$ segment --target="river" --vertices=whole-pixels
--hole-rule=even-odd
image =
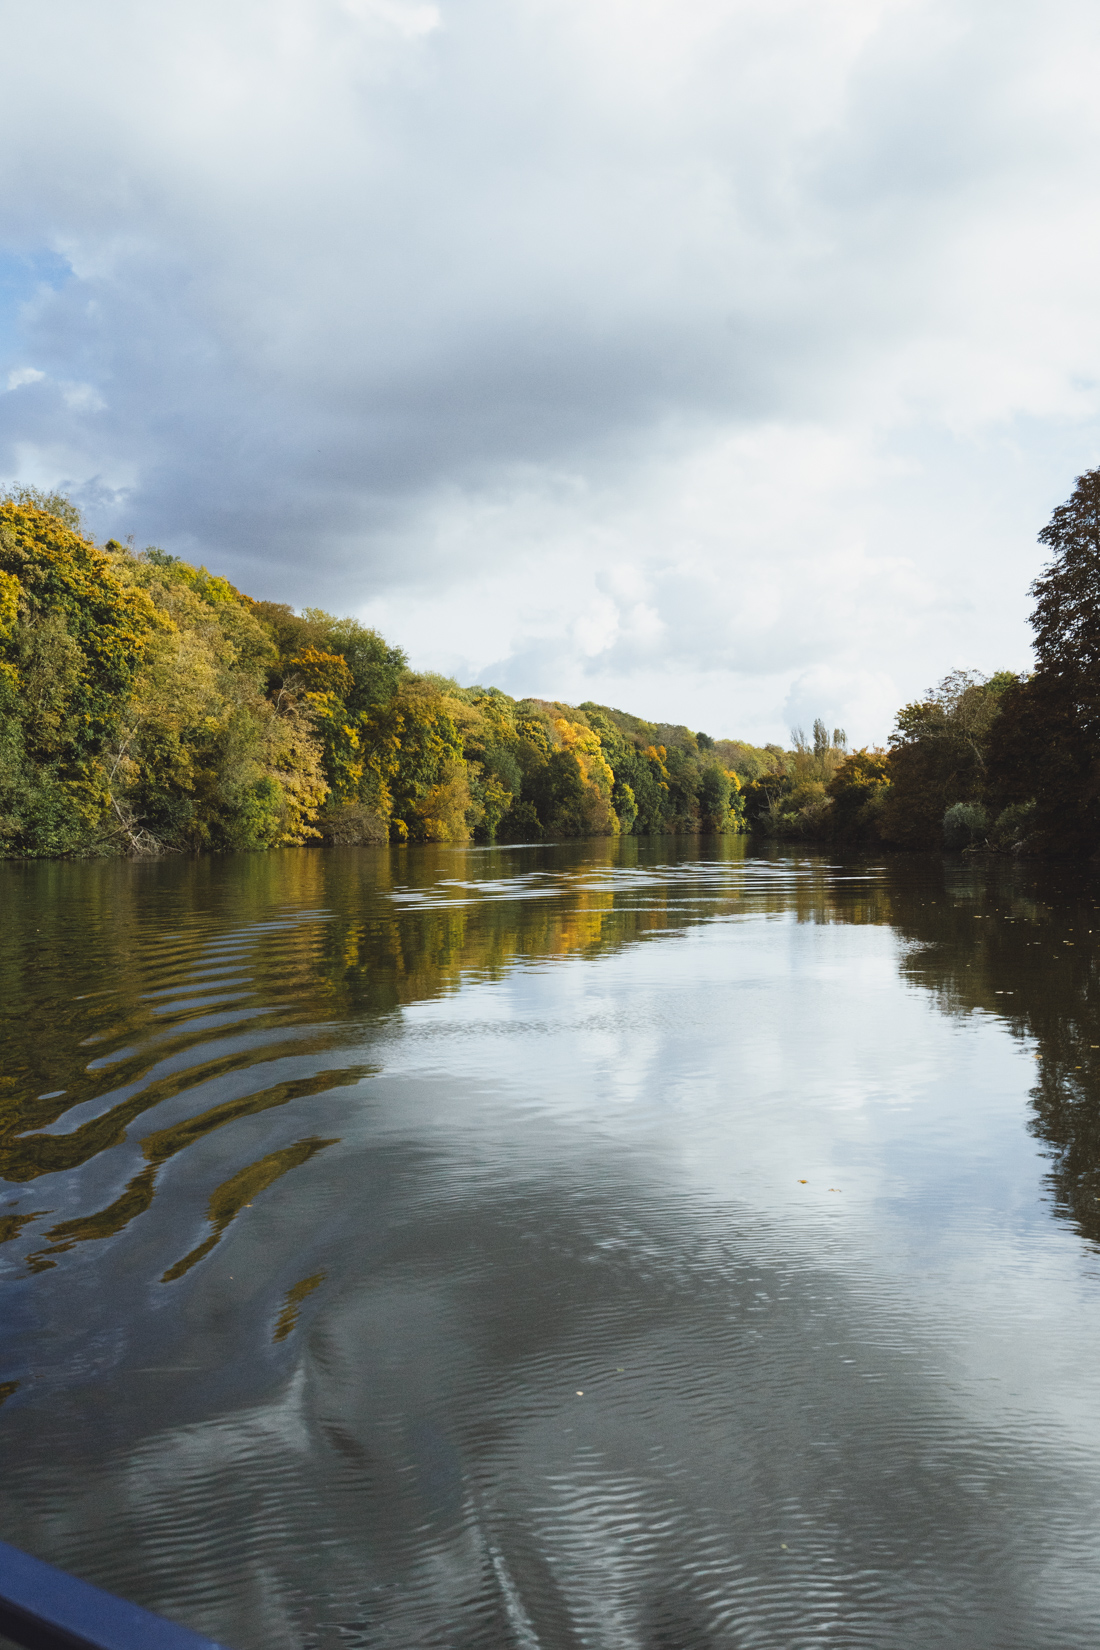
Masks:
[[[623,840],[536,847],[296,850],[220,859],[0,865],[0,1536],[242,1650],[813,1650],[1080,1650],[1100,1637],[1100,880],[1077,868],[752,850],[744,841]]]

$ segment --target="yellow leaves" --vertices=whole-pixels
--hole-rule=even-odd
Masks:
[[[230,604],[240,601],[240,594],[225,577],[209,574],[205,568],[197,569],[195,587],[202,599],[215,606]]]
[[[241,668],[254,673],[273,660],[274,650],[267,631],[254,612],[252,603],[225,580],[209,575],[204,568],[196,569],[177,559],[159,557],[153,560],[135,557],[124,558],[120,565],[121,574],[147,592],[161,614],[188,631],[202,633],[226,670]]]
[[[559,717],[553,719],[553,727],[562,747],[571,751],[576,758],[586,785],[593,786],[609,799],[614,783],[614,775],[603,754],[602,746],[598,734],[587,726]]]
[[[291,718],[271,716],[268,721],[269,737],[267,759],[278,778],[281,790],[281,818],[277,843],[295,846],[320,835],[314,824],[318,812],[329,794],[329,786],[322,771],[321,754],[307,727]]]
[[[358,799],[360,785],[365,771],[364,730],[359,719],[350,718],[342,701],[330,692],[308,692],[304,696],[306,714],[311,720],[322,745],[318,755],[324,766],[329,787],[338,803],[350,802]]]
[[[464,749],[472,746],[482,746],[500,737],[500,712],[492,716],[486,715],[485,706],[494,707],[490,699],[472,704],[444,691],[441,696],[441,706],[457,730],[459,740]]]
[[[569,751],[577,763],[585,793],[582,806],[584,835],[618,835],[621,829],[620,822],[611,804],[611,796],[614,785],[614,774],[605,757],[599,734],[584,723],[559,715],[551,717],[551,729],[559,749]]]
[[[513,793],[506,788],[495,776],[491,775],[483,784],[486,806],[494,810],[501,816],[506,812],[513,799]]]
[[[430,788],[421,800],[416,802],[411,811],[416,837],[425,841],[459,843],[468,841],[470,836],[469,815],[477,811],[470,790],[466,765],[461,759],[453,759],[441,769],[440,782]]]
[[[21,585],[14,575],[0,570],[0,641],[7,640],[14,630],[18,616]],[[9,688],[18,689],[20,675],[13,664],[0,660],[0,686],[6,684]]]
[[[517,739],[537,750],[543,756],[549,756],[553,748],[549,732],[545,723],[539,716],[517,717],[515,727]]]
[[[33,572],[34,640],[0,649],[0,678],[16,688],[23,723],[39,730],[32,761],[63,760],[86,781],[85,809],[107,805],[113,838],[141,823],[154,847],[251,848],[306,841],[322,830],[326,840],[375,841],[383,828],[395,839],[463,844],[475,829],[491,841],[498,826],[532,835],[598,836],[671,821],[681,828],[727,829],[742,818],[740,777],[717,764],[735,759],[708,741],[705,772],[691,733],[675,729],[639,753],[640,740],[658,738],[658,726],[630,718],[631,734],[618,731],[620,713],[531,699],[517,702],[495,689],[463,689],[447,677],[411,675],[402,653],[356,623],[269,603],[252,603],[225,580],[156,550],[135,557],[113,542],[107,555],[43,511],[8,508],[0,512],[0,636],[29,629],[21,599]]]
[[[303,683],[311,697],[319,694],[333,697],[341,701],[346,700],[355,685],[352,673],[342,656],[322,651],[314,647],[306,647],[299,650],[289,661],[289,668]]]
[[[12,574],[0,570],[0,639],[5,639],[10,636],[17,619],[21,586],[19,580]]]
[[[590,729],[579,723],[571,722],[563,717],[553,717],[550,722],[560,746],[575,751],[581,750],[600,749],[598,736]]]
[[[174,620],[167,623],[152,639],[128,709],[127,722],[148,725],[155,722],[178,731],[187,726],[204,726],[210,731],[221,725],[226,698],[219,683],[224,661],[202,631],[181,628]]]
[[[670,788],[670,778],[665,759],[667,755],[667,747],[650,745],[643,750],[642,754],[655,772],[656,781],[660,789],[667,793]]]
[[[29,690],[40,701],[42,684],[52,668],[46,656],[55,645],[39,646],[45,637],[69,637],[72,670],[67,662],[54,684],[62,746],[69,746],[62,759],[77,760],[114,725],[120,703],[127,697],[156,622],[155,610],[145,593],[120,576],[115,558],[98,549],[43,508],[9,502],[0,505],[0,630],[11,639],[13,650],[35,654],[37,662],[29,672],[39,685]],[[28,673],[19,668],[20,687],[27,692]]]

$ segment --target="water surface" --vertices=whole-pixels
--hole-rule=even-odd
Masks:
[[[837,861],[792,852],[752,858],[744,844],[631,840],[536,848],[303,851],[155,864],[0,865],[0,1395],[0,1536],[242,1649],[464,1650],[801,1650],[821,1646],[1051,1650],[1100,1642],[1100,1006],[1094,986],[1100,893],[1087,872],[914,859]]]

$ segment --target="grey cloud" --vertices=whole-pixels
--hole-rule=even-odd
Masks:
[[[781,426],[847,430],[911,463],[938,431],[957,444],[999,420],[1055,417],[1079,446],[1095,430],[1100,331],[1087,318],[1078,221],[1067,219],[1061,260],[1045,275],[1026,238],[1049,206],[1048,180],[1087,179],[1095,137],[1081,99],[1051,97],[1049,21],[1031,5],[895,6],[852,0],[777,9],[748,0],[621,14],[612,6],[336,4],[145,9],[113,0],[91,21],[71,0],[9,16],[12,53],[41,68],[10,88],[0,126],[10,163],[0,197],[11,250],[64,252],[75,273],[22,310],[21,335],[0,369],[33,367],[46,376],[0,396],[0,475],[71,484],[98,532],[131,533],[210,562],[258,593],[346,608],[476,575],[497,583],[488,607],[498,629],[517,623],[509,567],[541,541],[516,493],[552,495],[569,477],[629,534],[632,508],[653,477],[724,434]],[[773,676],[806,670],[838,644],[807,618],[806,535],[671,492],[663,508],[668,542],[632,552],[653,575],[665,626],[664,646],[624,639],[598,663],[567,637],[466,649],[484,663],[557,648],[562,673],[666,671],[671,695],[682,663]],[[869,470],[861,485],[872,561],[859,595],[873,627],[892,622],[896,485]],[[773,622],[725,642],[738,582],[766,563],[782,596]],[[711,513],[702,582],[677,570],[678,511]],[[1040,513],[1057,464],[1046,433],[1029,498]],[[941,667],[929,657],[938,640],[930,628],[913,641],[912,669],[925,678]],[[498,526],[479,540],[453,524],[482,507]],[[575,518],[566,518],[549,563],[576,550]],[[1055,51],[1085,10],[1075,2],[1054,29]],[[816,487],[776,465],[776,493]],[[945,531],[958,494],[952,477],[941,501]],[[976,581],[949,603],[979,600]],[[1032,252],[1006,260],[1014,236]]]

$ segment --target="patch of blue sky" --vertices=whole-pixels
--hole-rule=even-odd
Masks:
[[[35,363],[23,359],[30,345],[25,326],[26,307],[46,289],[57,290],[73,277],[71,265],[64,255],[45,249],[30,253],[17,253],[0,250],[0,371]]]

